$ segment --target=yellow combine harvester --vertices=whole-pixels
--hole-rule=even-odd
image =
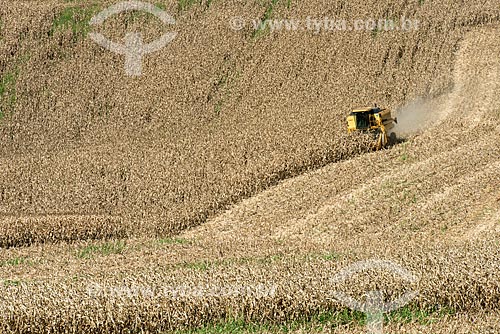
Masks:
[[[397,122],[397,118],[392,118],[390,110],[378,108],[376,104],[374,107],[366,107],[354,109],[347,117],[348,131],[350,133],[357,131],[371,132],[374,137],[374,142],[373,146],[376,151],[387,146],[389,142],[393,143],[396,141],[396,137],[394,133],[388,134]]]

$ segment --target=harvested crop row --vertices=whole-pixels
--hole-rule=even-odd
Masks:
[[[3,282],[0,324],[1,332],[56,333],[77,331],[88,333],[107,332],[172,330],[186,327],[191,328],[237,317],[247,321],[277,323],[302,319],[319,313],[345,310],[345,306],[337,301],[333,291],[343,291],[362,301],[366,291],[377,289],[385,292],[390,301],[406,290],[418,291],[418,295],[409,304],[424,310],[440,307],[459,312],[479,312],[487,310],[498,310],[500,299],[500,253],[494,242],[465,244],[460,250],[447,247],[422,248],[414,244],[403,250],[393,250],[392,261],[403,265],[419,278],[415,283],[410,283],[392,273],[370,270],[339,283],[334,279],[340,270],[361,259],[349,256],[333,261],[320,258],[287,257],[266,263],[209,265],[205,268],[190,266],[173,269],[153,268],[139,272],[131,268],[102,276],[98,270],[76,278],[58,278],[50,280],[17,281],[7,280]]]

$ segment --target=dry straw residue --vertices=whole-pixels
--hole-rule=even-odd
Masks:
[[[196,327],[237,318],[246,323],[288,324],[303,321],[308,323],[327,312],[344,312],[346,308],[328,294],[334,289],[342,289],[360,298],[367,289],[382,289],[392,297],[410,288],[420,291],[410,306],[423,310],[447,309],[452,321],[423,328],[414,322],[400,326],[407,331],[447,333],[498,327],[498,321],[483,312],[498,312],[500,297],[498,232],[499,134],[498,28],[500,13],[497,1],[411,1],[309,2],[162,1],[158,4],[177,19],[174,26],[165,27],[148,15],[133,13],[119,14],[98,27],[89,27],[88,19],[114,1],[0,1],[0,263],[4,263],[0,277],[0,333],[95,333],[154,332]],[[375,103],[395,109],[410,105],[424,96],[420,106],[429,122],[392,149],[369,154],[369,137],[346,135],[344,119],[351,107]],[[396,18],[404,16],[420,20],[418,32],[341,32],[316,34],[305,31],[253,32],[249,26],[237,32],[230,28],[229,18],[295,17]],[[126,77],[123,57],[101,48],[86,36],[93,28],[115,41],[121,41],[126,31],[140,31],[149,42],[170,29],[179,34],[164,50],[144,57],[143,77]],[[353,261],[375,257],[392,259],[423,278],[412,287],[385,273],[368,272],[343,286],[336,286],[329,279]],[[179,298],[156,293],[167,286],[195,290]],[[271,287],[274,293],[262,296],[240,287]],[[240,293],[213,294],[229,287],[238,288]],[[89,294],[89,287],[103,287],[102,293]],[[404,126],[417,119],[402,117]],[[151,241],[160,236],[164,242]]]

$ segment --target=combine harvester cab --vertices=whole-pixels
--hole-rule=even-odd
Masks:
[[[396,138],[395,133],[391,132],[390,131],[397,122],[397,118],[392,118],[391,111],[387,109],[382,109],[376,106],[374,107],[366,107],[354,109],[347,117],[348,132],[351,133],[357,131],[369,132],[373,134],[374,140],[373,147],[375,150],[379,150],[387,146],[389,142],[394,143],[396,142]]]

